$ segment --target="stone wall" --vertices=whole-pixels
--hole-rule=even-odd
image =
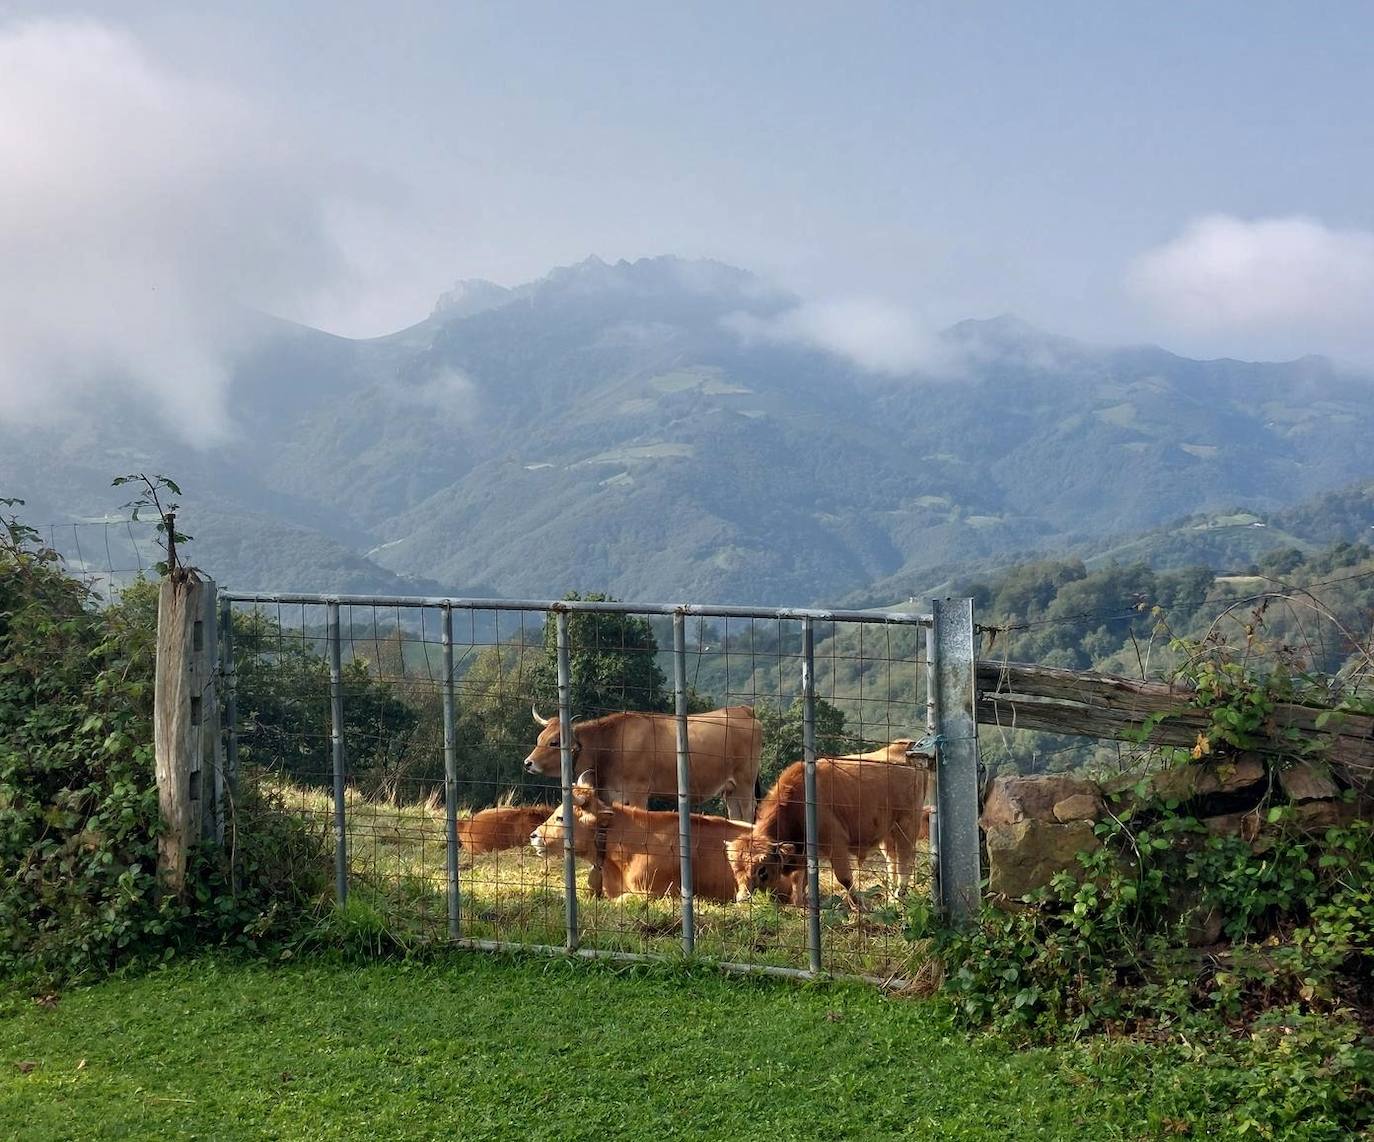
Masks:
[[[1294,806],[1297,826],[1315,831],[1352,821],[1360,810],[1345,797],[1325,765],[1310,762],[1281,768],[1252,755],[1171,767],[1144,778],[1144,798],[1137,789],[1142,778],[1120,778],[1102,784],[1068,774],[999,777],[989,785],[980,820],[987,848],[989,891],[995,896],[1016,899],[1046,884],[1057,872],[1079,868],[1077,854],[1101,847],[1093,827],[1106,816],[1140,800],[1177,801],[1180,811],[1198,818],[1211,834],[1240,836],[1252,844],[1262,844],[1262,805],[1287,802]]]

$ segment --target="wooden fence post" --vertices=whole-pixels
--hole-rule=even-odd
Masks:
[[[179,895],[184,889],[189,849],[198,839],[221,840],[223,823],[223,770],[220,761],[219,718],[216,688],[216,592],[214,583],[190,569],[179,570],[160,583],[154,702],[155,769],[162,826],[158,854],[159,874],[166,889]]]

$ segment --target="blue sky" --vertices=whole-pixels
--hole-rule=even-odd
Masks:
[[[1374,206],[1367,47],[1374,38],[1374,7],[1356,3],[491,4],[318,2],[217,4],[0,2],[0,161],[0,250],[42,287],[21,297],[31,355],[41,361],[41,307],[61,297],[78,306],[131,278],[188,299],[174,321],[143,307],[117,324],[146,332],[209,322],[202,301],[224,293],[352,336],[382,332],[418,320],[452,280],[481,276],[512,285],[593,253],[608,259],[663,253],[714,257],[758,271],[814,302],[929,330],[968,316],[1013,312],[1050,329],[1100,341],[1156,341],[1189,354],[1279,358],[1313,351],[1374,362]]]

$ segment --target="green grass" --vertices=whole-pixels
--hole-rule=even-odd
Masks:
[[[1115,1044],[1026,1050],[954,1030],[936,1003],[890,998],[860,985],[800,985],[667,970],[619,970],[589,964],[453,953],[436,962],[248,964],[206,958],[69,992],[47,1007],[20,995],[0,1003],[0,1133],[14,1139],[181,1138],[573,1139],[717,1137],[740,1139],[886,1138],[1104,1139],[1156,1137],[1171,1120],[1191,1122],[1195,1134],[1224,1127],[1223,1108],[1209,1108],[1189,1071],[1144,1048]]]

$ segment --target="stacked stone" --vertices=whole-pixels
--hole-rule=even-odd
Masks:
[[[1326,766],[1314,762],[1273,769],[1257,756],[1244,755],[1163,769],[1145,778],[1145,797],[1137,798],[1138,778],[1119,778],[1104,784],[1069,774],[999,777],[990,784],[980,819],[986,842],[990,894],[1014,900],[1047,884],[1056,873],[1080,869],[1078,855],[1102,847],[1094,826],[1109,813],[1139,801],[1172,801],[1199,820],[1211,834],[1239,836],[1258,847],[1267,843],[1262,830],[1261,804],[1285,800],[1293,806],[1296,827],[1313,832],[1350,822],[1360,813],[1357,805],[1343,794]]]

